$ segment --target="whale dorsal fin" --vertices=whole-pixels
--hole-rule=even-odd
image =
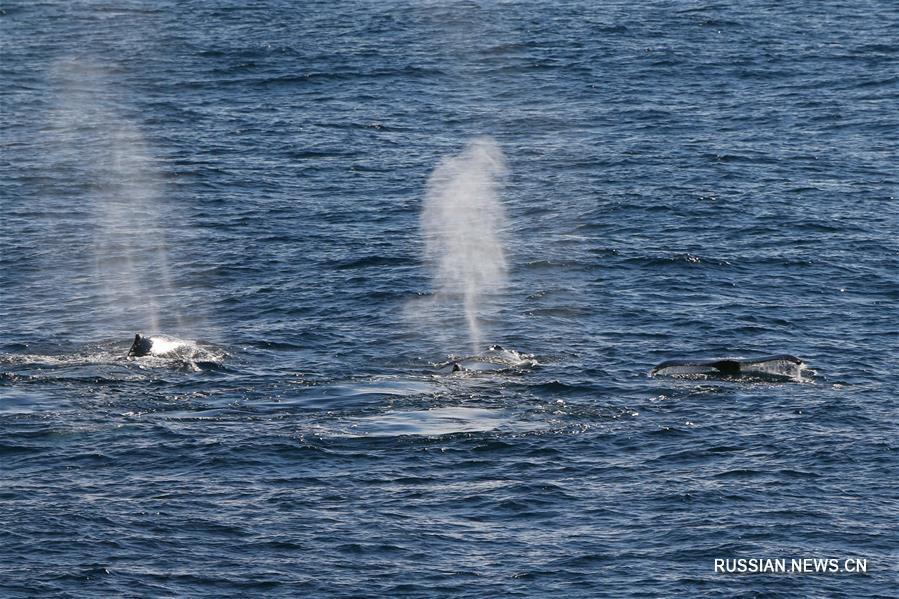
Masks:
[[[127,355],[129,357],[141,357],[146,355],[149,353],[153,343],[150,338],[137,333],[135,336],[133,343]]]

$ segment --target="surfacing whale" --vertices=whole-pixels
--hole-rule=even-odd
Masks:
[[[161,356],[169,354],[186,345],[183,341],[160,336],[147,336],[137,333],[126,357],[141,357],[150,355]]]
[[[450,361],[443,364],[443,367],[450,367],[452,373],[472,373],[514,371],[533,367],[538,364],[533,355],[524,354],[512,349],[507,349],[499,345],[491,345],[483,354],[476,356],[464,357],[451,357]]]
[[[193,371],[219,369],[223,367],[223,360],[228,356],[227,352],[213,346],[192,340],[180,339],[164,335],[144,335],[138,332],[124,360],[137,360],[141,367],[159,367],[176,368],[188,371]]]
[[[696,360],[672,360],[663,362],[654,367],[650,372],[650,376],[699,377],[725,378],[729,379],[742,378],[753,378],[775,380],[801,380],[801,373],[805,364],[800,358],[787,354],[783,354],[747,360],[727,358],[728,359]]]
[[[136,333],[133,343],[127,354],[128,357],[141,357],[150,354],[152,346],[152,341],[150,337],[141,335],[140,333]]]

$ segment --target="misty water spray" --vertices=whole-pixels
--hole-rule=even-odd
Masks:
[[[469,341],[473,352],[477,353],[482,343],[481,315],[487,296],[499,292],[506,282],[507,263],[502,241],[502,233],[506,223],[506,216],[499,194],[507,170],[502,150],[492,138],[482,137],[470,142],[459,154],[442,159],[429,178],[420,220],[424,244],[424,259],[433,276],[434,302],[443,307],[460,307],[467,325]]]

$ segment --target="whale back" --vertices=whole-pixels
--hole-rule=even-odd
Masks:
[[[140,357],[148,355],[151,351],[153,343],[151,338],[137,333],[135,336],[133,343],[128,353],[128,357]]]
[[[736,377],[763,377],[797,379],[804,362],[795,356],[784,354],[769,356],[745,360],[737,359],[683,360],[669,360],[656,365],[650,372],[650,376],[696,376],[729,378]]]

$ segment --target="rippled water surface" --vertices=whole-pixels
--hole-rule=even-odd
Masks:
[[[0,19],[0,596],[173,596],[561,596],[895,596],[899,566],[897,425],[899,260],[899,112],[899,9],[891,0],[803,2],[204,2],[83,1],[5,3]],[[425,262],[419,219],[429,176],[439,163],[482,135],[496,140],[508,168],[499,184],[508,283],[480,306],[484,347],[473,352],[461,307],[427,314],[436,287]],[[786,352],[808,365],[801,379],[647,376],[654,365],[672,359],[753,358]],[[715,558],[867,558],[866,574],[715,574]],[[191,341],[174,354],[125,358],[137,330]]]

